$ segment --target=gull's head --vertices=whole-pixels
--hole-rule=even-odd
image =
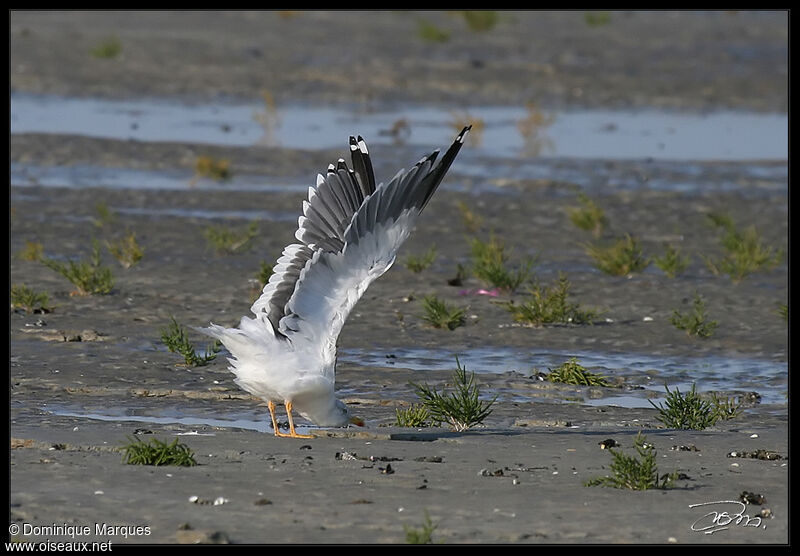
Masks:
[[[346,427],[351,424],[364,427],[365,423],[362,418],[352,415],[347,405],[340,400],[330,396],[326,402],[322,403],[308,403],[307,399],[305,403],[297,402],[295,405],[299,413],[316,424],[323,427]]]
[[[363,419],[357,416],[352,415],[348,406],[340,400],[337,399],[335,405],[335,411],[342,424],[338,426],[347,426],[351,424],[361,427],[365,426],[365,423]]]

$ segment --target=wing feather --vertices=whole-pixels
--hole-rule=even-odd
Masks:
[[[298,220],[297,240],[301,241],[286,248],[261,296],[251,307],[256,316],[266,317],[277,335],[293,342],[304,342],[317,349],[323,359],[334,357],[336,340],[349,314],[368,286],[391,267],[399,249],[410,233],[415,221],[434,193],[461,147],[469,126],[457,136],[453,144],[437,163],[438,151],[433,152],[407,171],[401,170],[388,183],[376,185],[367,147],[362,138],[350,138],[352,169],[342,160],[329,167],[326,176],[318,176],[316,188],[309,188],[308,200],[303,202],[303,215]],[[334,364],[324,366],[332,373]]]

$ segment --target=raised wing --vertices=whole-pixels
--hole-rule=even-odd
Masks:
[[[251,307],[256,315],[269,320],[275,333],[294,343],[298,341],[310,342],[326,353],[333,353],[338,335],[350,312],[371,282],[388,270],[394,262],[398,250],[409,234],[417,217],[428,203],[459,151],[470,128],[465,127],[443,157],[437,162],[439,151],[435,151],[407,171],[401,170],[387,183],[376,186],[367,148],[362,138],[350,140],[353,169],[349,169],[341,159],[336,166],[330,165],[326,177],[319,176],[316,188],[309,188],[308,201],[304,201],[296,237],[301,243],[289,245],[278,260],[274,273],[259,299]]]

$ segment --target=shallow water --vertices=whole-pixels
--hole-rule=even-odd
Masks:
[[[677,386],[683,392],[689,390],[694,381],[699,392],[716,391],[759,392],[763,404],[785,404],[788,387],[788,363],[763,360],[706,356],[700,358],[651,356],[642,354],[580,351],[568,354],[547,350],[525,351],[507,348],[478,348],[461,350],[457,353],[421,348],[409,348],[382,352],[369,352],[361,350],[341,349],[338,357],[340,362],[369,366],[394,367],[415,370],[450,370],[455,368],[456,354],[462,366],[477,374],[499,374],[515,372],[527,377],[554,368],[572,357],[577,357],[579,363],[591,371],[612,379],[622,377],[626,385],[643,389],[633,392],[626,392],[624,396],[608,395],[619,398],[612,404],[626,407],[651,407],[647,399],[657,401],[663,398],[665,382],[672,389]],[[592,404],[606,404],[607,398],[591,401]]]
[[[632,112],[601,110],[580,110],[557,112],[519,107],[483,106],[471,107],[459,114],[432,107],[407,106],[386,110],[365,111],[349,106],[330,106],[287,105],[276,109],[262,104],[189,104],[159,99],[130,100],[84,99],[42,95],[16,94],[11,97],[11,133],[58,133],[141,141],[171,141],[235,146],[264,145],[306,149],[341,148],[345,134],[361,134],[372,144],[407,144],[439,147],[450,141],[459,121],[483,122],[473,130],[471,145],[477,154],[515,158],[528,156],[613,159],[704,160],[788,160],[788,116],[784,114],[764,114],[724,111],[695,114],[648,110]]]

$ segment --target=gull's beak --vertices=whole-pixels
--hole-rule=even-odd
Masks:
[[[365,423],[363,419],[359,417],[355,416],[352,416],[349,421],[350,423],[360,427],[364,427]]]

